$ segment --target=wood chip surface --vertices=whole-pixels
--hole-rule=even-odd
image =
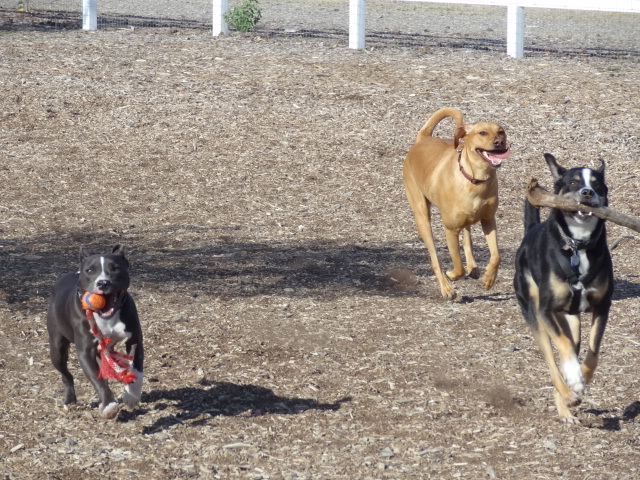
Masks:
[[[548,189],[552,182],[542,154],[549,151],[565,166],[606,164],[611,207],[631,215],[640,215],[638,63],[634,60],[536,55],[518,61],[496,52],[439,48],[429,50],[393,47],[354,52],[330,41],[238,35],[217,38],[200,30],[130,29],[125,30],[0,32],[0,382],[0,474],[7,479],[373,479],[480,478],[585,479],[638,479],[640,461],[639,238],[621,227],[609,225],[609,242],[614,242],[615,296],[598,370],[576,413],[584,423],[575,428],[557,422],[548,371],[519,311],[512,287],[514,253],[521,241],[523,191],[532,176]],[[458,302],[442,300],[402,188],[401,164],[418,130],[434,111],[448,105],[462,109],[468,122],[497,121],[506,128],[513,153],[500,170],[499,242],[503,261],[497,285],[488,292],[474,278],[457,281]],[[130,250],[133,295],[142,319],[146,350],[145,383],[141,406],[110,421],[100,419],[91,388],[73,355],[70,363],[78,385],[78,405],[62,408],[62,383],[49,361],[45,316],[50,288],[58,275],[77,268],[79,246],[100,247],[123,242]],[[484,268],[489,254],[479,228],[473,230],[478,262]],[[448,266],[443,230],[436,213],[435,234],[439,250]],[[454,127],[444,122],[435,133],[450,137]]]

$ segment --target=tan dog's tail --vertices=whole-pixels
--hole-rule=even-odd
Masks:
[[[432,132],[440,121],[447,117],[451,117],[456,123],[456,130],[463,126],[463,114],[457,109],[451,107],[447,107],[439,110],[430,117],[418,133],[416,140],[416,144],[426,137],[432,136]]]

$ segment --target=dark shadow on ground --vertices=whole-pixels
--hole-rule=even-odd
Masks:
[[[82,230],[39,236],[27,240],[6,238],[0,242],[0,295],[12,309],[44,308],[55,280],[64,273],[77,270],[79,263],[79,250],[82,245],[100,251],[106,246],[123,243],[129,252],[128,257],[132,265],[132,294],[136,294],[136,284],[142,284],[160,294],[179,291],[187,292],[194,297],[208,295],[220,298],[244,298],[262,295],[276,295],[293,297],[335,298],[353,295],[441,298],[425,247],[417,237],[413,242],[384,242],[373,244],[318,239],[264,242],[237,240],[235,229],[221,226],[214,227],[216,239],[190,248],[187,241],[173,248],[167,247],[177,230],[187,231],[196,238],[201,233],[211,237],[211,228],[177,225],[125,234],[103,233]],[[640,284],[618,279],[615,286],[614,301],[640,296]],[[512,295],[489,291],[473,298],[497,302],[510,299]],[[490,254],[485,246],[475,246],[474,251],[479,264],[483,269]],[[446,244],[439,245],[439,255],[447,269],[450,262]],[[501,249],[505,262],[513,257],[513,249]],[[470,297],[458,300],[469,302],[474,300]],[[167,238],[166,242],[156,239]]]
[[[309,410],[332,411],[338,410],[343,403],[350,402],[350,398],[343,398],[333,403],[320,403],[312,399],[304,398],[290,398],[277,396],[271,389],[253,385],[239,385],[227,382],[218,382],[202,379],[199,383],[201,387],[187,387],[168,390],[153,390],[148,393],[143,393],[142,403],[153,404],[149,407],[159,411],[170,408],[180,410],[176,413],[172,413],[143,428],[143,434],[152,434],[170,427],[175,424],[204,425],[217,416],[235,416],[247,413],[251,416],[259,416],[272,414],[285,415],[299,414]],[[124,422],[133,420],[150,410],[138,409],[132,412],[121,411],[117,420]]]
[[[640,297],[640,283],[631,282],[627,280],[616,280],[614,277],[614,287],[613,300],[622,300],[630,298],[635,298]]]
[[[609,431],[621,431],[621,423],[626,422],[635,422],[636,417],[640,414],[640,401],[635,401],[629,405],[623,410],[621,415],[609,416],[605,417],[604,415],[608,415],[615,412],[608,410],[592,409],[586,410],[586,412],[601,418],[603,424],[599,425],[599,424],[594,427],[596,428]]]
[[[0,241],[0,295],[13,308],[46,307],[46,300],[56,279],[64,273],[77,270],[79,263],[79,250],[82,245],[99,253],[106,246],[122,243],[127,249],[131,264],[132,292],[135,296],[136,284],[143,284],[158,293],[183,291],[195,296],[210,295],[222,298],[252,297],[258,295],[281,295],[295,297],[339,297],[356,294],[362,295],[403,296],[424,295],[424,286],[420,280],[431,276],[426,249],[419,243],[383,243],[372,245],[319,240],[271,242],[256,242],[236,240],[234,233],[215,226],[214,240],[189,248],[189,241],[169,248],[177,229],[189,229],[190,236],[198,238],[201,233],[213,234],[211,229],[175,225],[157,229],[125,234],[89,231],[59,232],[27,239],[7,237]],[[487,262],[481,249],[478,256],[479,262]]]

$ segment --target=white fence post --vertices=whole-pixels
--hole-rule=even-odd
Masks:
[[[213,36],[217,36],[223,34],[228,34],[228,28],[227,24],[224,19],[224,15],[228,9],[228,0],[212,0],[212,32]]]
[[[82,13],[83,21],[83,30],[97,30],[97,0],[83,0],[83,15]]]
[[[401,1],[412,1],[428,3],[443,3],[476,5],[507,6],[507,55],[517,58],[524,58],[524,8],[566,9],[571,10],[599,11],[604,12],[619,12],[640,14],[640,0],[397,0]],[[350,0],[350,48],[364,48],[364,3],[362,7],[362,18],[357,19],[359,23],[354,24],[354,14],[355,6],[366,0]],[[351,46],[356,44],[356,31],[362,47]]]
[[[365,0],[350,0],[349,21],[349,48],[354,49],[359,49],[361,50],[365,48],[365,18],[366,14],[365,9]]]
[[[524,58],[524,7],[509,4],[507,8],[507,55],[516,58]]]

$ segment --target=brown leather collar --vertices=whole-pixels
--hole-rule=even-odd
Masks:
[[[466,172],[461,164],[461,158],[462,150],[456,150],[459,152],[458,161],[459,169],[463,176],[473,184],[475,185],[483,183],[487,181],[488,179],[481,180],[475,178],[471,175],[470,175]]]

